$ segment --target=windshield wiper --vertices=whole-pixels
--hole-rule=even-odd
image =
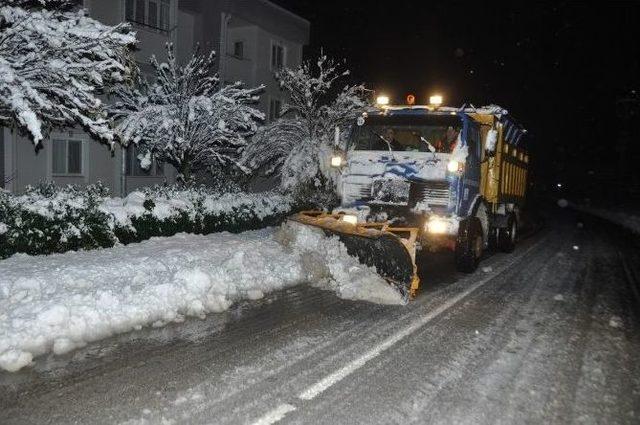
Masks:
[[[392,153],[393,153],[390,142],[386,140],[383,136],[376,132],[372,132],[372,133],[386,143],[391,154]]]
[[[378,133],[374,131],[372,131],[372,133],[386,143],[388,147],[388,149],[394,161],[397,161],[394,154],[391,144],[388,140]]]
[[[422,136],[420,136],[420,140],[427,144],[427,146],[429,150],[432,154],[433,155],[433,159],[437,162],[439,161],[436,155],[436,148]]]
[[[427,146],[430,152],[435,154],[436,150],[436,148],[422,136],[420,136],[420,140],[427,144]]]

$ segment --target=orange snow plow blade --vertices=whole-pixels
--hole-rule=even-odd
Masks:
[[[417,228],[403,228],[391,227],[388,222],[376,223],[361,223],[353,224],[343,220],[344,214],[330,214],[318,211],[303,211],[289,218],[299,223],[320,228],[328,235],[336,235],[346,247],[349,254],[358,258],[362,263],[376,268],[377,273],[381,275],[389,284],[396,288],[405,300],[415,297],[420,281],[417,275],[417,268],[415,263]]]

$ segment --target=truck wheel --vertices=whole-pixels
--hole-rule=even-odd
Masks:
[[[477,218],[473,217],[472,219],[461,221],[460,224],[454,254],[456,270],[466,273],[473,273],[477,268],[482,254],[483,246],[483,234],[481,224]]]
[[[488,246],[489,250],[494,251],[498,250],[498,240],[499,228],[494,227],[490,227],[488,234]]]
[[[509,253],[513,252],[515,248],[517,237],[517,221],[513,213],[509,215],[507,223],[507,227],[499,229],[498,236],[498,246],[500,250],[504,252]]]

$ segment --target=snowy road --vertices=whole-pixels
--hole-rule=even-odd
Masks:
[[[104,340],[66,355],[38,358],[34,366],[15,373],[0,372],[0,423],[348,423],[640,423],[640,315],[630,282],[639,249],[609,226],[593,221],[579,229],[569,212],[553,218],[545,230],[523,241],[513,255],[496,254],[482,262],[482,269],[470,276],[456,274],[444,256],[429,257],[430,264],[423,272],[424,291],[407,307],[377,305],[338,299],[333,293],[301,286],[233,306],[229,311],[156,329],[146,329]]]

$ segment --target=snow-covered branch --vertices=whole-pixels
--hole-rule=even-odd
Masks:
[[[284,105],[281,118],[260,130],[244,153],[243,161],[251,169],[280,174],[282,186],[288,190],[310,185],[317,188],[327,184],[331,185],[333,176],[329,168],[325,166],[332,149],[335,127],[340,127],[345,135],[353,120],[369,107],[366,98],[367,90],[361,85],[345,86],[341,91],[336,87],[340,79],[348,75],[348,71],[342,71],[339,63],[330,59],[322,55],[315,64],[307,62],[296,69],[284,69],[275,75],[282,89],[289,97],[289,101]]]
[[[75,11],[71,8],[71,2],[54,0],[4,0],[0,10],[0,126],[14,126],[27,133],[37,146],[52,127],[81,125],[95,137],[109,143],[113,143],[113,134],[106,116],[105,108],[98,96],[111,84],[129,80],[133,67],[130,49],[136,42],[135,35],[127,24],[108,27],[85,15],[83,10]]]
[[[239,154],[247,142],[247,138],[257,130],[257,123],[264,118],[263,114],[251,106],[258,101],[262,86],[255,88],[244,88],[240,82],[221,87],[217,76],[211,73],[215,54],[203,55],[196,52],[188,63],[183,68],[177,63],[172,46],[168,44],[168,59],[166,63],[158,63],[154,57],[151,62],[156,74],[156,81],[153,85],[141,79],[135,87],[122,85],[114,91],[120,100],[112,107],[112,114],[118,121],[116,131],[123,144],[135,143],[144,154],[142,165],[150,164],[150,157],[172,164],[179,171],[181,179],[188,180],[191,174],[198,171],[231,165],[242,167],[238,162]]]

